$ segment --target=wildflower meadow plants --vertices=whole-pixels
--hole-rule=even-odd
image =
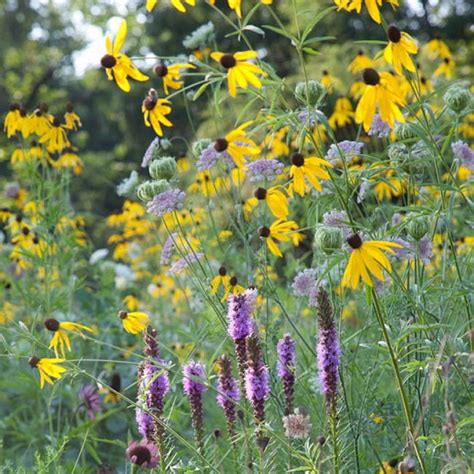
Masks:
[[[182,40],[186,51],[175,57],[148,54],[135,57],[127,46],[127,20],[106,36],[104,52],[96,57],[117,95],[142,90],[143,103],[128,102],[156,138],[144,145],[133,174],[115,186],[123,207],[106,218],[107,248],[95,248],[87,235],[88,219],[75,211],[71,184],[84,168],[73,136],[82,125],[73,104],[40,104],[33,111],[13,102],[4,120],[11,168],[0,211],[0,322],[2,330],[2,403],[9,407],[0,425],[3,468],[8,472],[137,472],[279,472],[337,473],[472,472],[472,403],[473,287],[472,228],[474,99],[469,81],[457,74],[454,54],[440,37],[420,44],[417,34],[387,23],[385,15],[399,7],[399,1],[336,0],[317,12],[292,0],[289,20],[271,0],[202,1],[150,0],[141,8],[156,16],[169,3],[177,20],[196,9],[226,24],[228,36],[220,38],[209,19]],[[325,45],[338,39],[318,36],[318,25],[338,15],[366,15],[386,37],[386,42],[367,37],[348,48],[342,77],[320,65]],[[292,52],[292,74],[281,78],[262,45],[268,32],[284,38]],[[173,110],[184,105],[192,139],[175,136]],[[259,11],[267,21],[254,25]]]

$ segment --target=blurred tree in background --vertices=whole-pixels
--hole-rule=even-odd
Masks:
[[[206,5],[199,5],[176,21],[176,11],[167,7],[167,2],[160,2],[153,14],[146,13],[143,1],[81,0],[4,0],[4,6],[0,11],[0,30],[2,34],[0,45],[0,111],[5,112],[11,102],[22,102],[30,112],[41,102],[64,105],[71,100],[82,119],[83,127],[76,140],[85,166],[81,177],[75,180],[73,192],[76,208],[85,214],[95,233],[93,237],[99,245],[103,243],[103,217],[120,206],[121,201],[115,193],[115,185],[136,166],[154,135],[152,131],[144,126],[140,106],[148,88],[161,86],[151,70],[158,60],[151,59],[140,63],[141,69],[150,75],[151,81],[143,84],[134,83],[130,94],[121,93],[100,68],[100,59],[105,49],[103,42],[96,49],[88,45],[90,31],[115,34],[117,23],[114,17],[126,17],[129,25],[126,49],[144,56],[173,56],[183,52],[182,40],[198,26],[208,21],[214,22],[219,44],[234,49],[237,37],[224,38],[229,28],[225,21],[236,20],[232,14],[225,20]],[[395,12],[385,9],[387,22],[403,18],[399,25],[423,42],[438,32],[456,51],[465,50],[465,64],[472,62],[468,51],[473,32],[469,28],[474,16],[474,8],[471,2],[460,0],[411,0]],[[317,37],[332,36],[339,38],[337,42],[318,43],[314,48],[323,52],[322,56],[308,56],[309,72],[319,78],[323,69],[327,68],[336,75],[343,75],[341,56],[354,55],[361,46],[353,43],[359,38],[385,39],[376,25],[365,15],[342,13],[332,16],[332,23],[322,22],[315,33]],[[173,153],[178,156],[186,151],[186,139],[194,134],[186,114],[192,114],[198,123],[206,117],[205,94],[195,103],[179,98],[173,105],[173,137],[184,138],[173,142]],[[288,62],[290,43],[266,30],[265,42],[273,46],[271,51],[266,51],[280,76],[298,76],[298,65]],[[329,0],[297,0],[301,7],[307,6],[305,13],[309,17],[334,3]],[[275,0],[281,19],[292,28],[294,22],[290,2]],[[0,170],[2,176],[8,176],[8,160],[11,150],[3,140],[0,144]],[[257,8],[255,23],[277,25],[265,8]],[[263,38],[258,32],[247,30],[247,34],[255,48],[263,47]],[[77,56],[90,65],[85,72],[77,70]],[[52,113],[62,114],[63,110],[52,109]]]

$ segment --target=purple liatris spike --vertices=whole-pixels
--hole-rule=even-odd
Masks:
[[[218,394],[216,398],[218,404],[223,408],[230,437],[233,438],[235,434],[235,429],[236,411],[235,402],[239,401],[240,397],[240,393],[236,379],[232,375],[232,367],[230,359],[224,354],[219,359],[219,365]]]
[[[321,390],[325,397],[328,410],[332,413],[336,411],[337,388],[339,379],[338,370],[340,362],[340,351],[338,337],[328,294],[324,288],[320,288],[317,294],[319,330],[317,349],[317,361],[319,378]]]
[[[278,357],[277,366],[277,374],[283,381],[285,401],[285,415],[289,415],[293,410],[293,402],[295,378],[296,355],[295,348],[296,343],[288,333],[277,343],[277,353]]]
[[[252,317],[252,313],[255,307],[257,292],[255,289],[247,289],[246,291],[237,295],[229,295],[228,304],[228,334],[234,341],[241,383],[243,387],[247,355],[246,350],[246,338],[252,334],[255,328],[255,323]]]
[[[203,383],[205,378],[204,366],[198,362],[190,361],[182,367],[183,379],[183,389],[189,400],[191,408],[191,412],[192,422],[195,433],[197,443],[200,450],[203,450],[203,407],[202,403],[203,393],[207,390],[207,386]]]
[[[256,336],[248,337],[247,344],[247,366],[245,370],[245,384],[246,396],[252,406],[254,418],[257,426],[257,436],[260,436],[260,426],[265,420],[265,400],[269,397],[270,391],[268,369],[263,360],[262,354],[259,341]]]

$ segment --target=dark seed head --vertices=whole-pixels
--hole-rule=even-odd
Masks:
[[[26,109],[22,106],[20,106],[20,109],[19,109],[21,117],[25,117],[27,114],[27,113]]]
[[[146,446],[140,445],[139,445],[130,451],[129,450],[129,455],[130,459],[134,459],[134,463],[137,465],[141,465],[145,463],[149,463],[151,460],[151,454],[149,450]]]
[[[31,368],[36,368],[38,363],[39,363],[40,359],[34,356],[33,356],[29,358],[28,362]]]
[[[156,99],[149,96],[143,100],[143,105],[145,108],[146,109],[150,111],[153,110],[157,102],[157,100]]]
[[[122,310],[118,312],[118,317],[122,320],[126,319],[128,315],[129,314],[125,311]]]
[[[327,70],[323,70],[322,72],[323,76],[327,76],[329,74]]]
[[[354,250],[359,248],[362,246],[363,242],[359,234],[355,233],[353,234],[347,238],[347,242],[350,246],[350,247],[354,249]]]
[[[388,465],[393,468],[394,467],[398,464],[398,460],[399,459],[395,458],[393,459],[389,461],[388,460]]]
[[[22,230],[22,234],[26,236],[30,233],[30,231],[28,227],[23,227]]]
[[[39,108],[41,112],[46,113],[49,111],[49,107],[47,103],[43,102],[39,104]]]
[[[39,242],[39,238],[36,236],[34,236],[32,240],[33,244],[37,245]]]
[[[120,392],[121,388],[121,379],[120,374],[116,373],[113,373],[111,379],[110,387],[117,392]]]
[[[22,221],[23,217],[21,213],[20,213],[16,215],[15,219],[17,223],[23,222]]]
[[[74,108],[72,102],[69,101],[66,105],[66,112],[71,113],[73,112]]]
[[[325,444],[326,440],[326,438],[325,437],[321,435],[322,436],[318,436],[317,441],[321,446]]]
[[[265,200],[267,193],[266,189],[261,187],[258,187],[254,192],[254,197],[259,200]]]
[[[18,110],[20,109],[20,105],[17,103],[11,103],[9,107],[9,110],[12,111]]]
[[[260,228],[259,226],[258,232],[259,236],[265,238],[269,237],[270,233],[270,229],[269,228],[265,226],[261,226]]]
[[[232,286],[236,286],[238,282],[237,277],[233,276],[232,276],[229,281],[230,285]]]
[[[155,65],[154,70],[155,74],[159,77],[165,77],[168,73],[168,67],[164,64],[160,64],[156,66]]]
[[[446,63],[444,64],[449,64],[450,63],[450,59],[446,57],[447,58],[445,58],[442,60]]]
[[[228,146],[228,141],[224,138],[219,138],[215,140],[214,145],[215,150],[220,153],[226,150]]]
[[[60,322],[53,318],[51,318],[44,321],[44,324],[46,328],[47,329],[54,332],[58,330],[60,326]]]
[[[214,436],[217,440],[218,439],[221,437],[222,433],[219,429],[215,429],[217,430],[214,430]]]
[[[303,166],[305,160],[303,155],[299,153],[294,153],[292,156],[291,161],[293,165],[299,167]]]
[[[374,86],[380,83],[380,77],[378,73],[375,69],[369,68],[365,68],[362,74],[365,84]]]
[[[113,68],[116,64],[117,62],[115,57],[111,55],[107,54],[103,56],[101,60],[101,65],[105,68]]]
[[[420,79],[420,81],[423,85],[426,84],[427,81],[426,78],[422,76]]]
[[[360,56],[364,55],[364,54],[363,50],[359,50],[357,54]]]
[[[390,25],[387,32],[388,37],[390,41],[394,43],[398,43],[400,41],[401,37],[401,33],[399,29],[394,25]]]
[[[227,271],[225,267],[223,266],[221,266],[218,271],[219,275],[221,276],[225,276],[227,273]]]
[[[225,69],[229,69],[235,66],[236,64],[236,60],[232,54],[225,54],[221,57],[220,62],[220,63]]]
[[[53,126],[58,127],[60,126],[60,120],[56,117],[54,117],[53,122]]]

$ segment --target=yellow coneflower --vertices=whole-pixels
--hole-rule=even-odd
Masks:
[[[169,94],[169,88],[176,90],[181,89],[183,85],[183,81],[181,79],[181,74],[182,70],[188,69],[195,68],[195,66],[191,64],[187,63],[177,63],[172,65],[168,65],[162,64],[155,66],[154,71],[158,77],[162,78],[163,82],[164,93],[167,95]]]
[[[408,33],[401,31],[394,25],[390,25],[387,32],[389,41],[388,45],[384,48],[384,57],[388,64],[393,65],[394,69],[398,74],[402,75],[402,68],[404,68],[410,72],[415,72],[416,69],[410,54],[416,54],[418,51],[417,45],[413,39]]]
[[[433,74],[434,76],[438,76],[443,75],[449,80],[452,78],[452,74],[455,66],[455,63],[453,59],[448,57],[445,57],[440,64],[436,69]]]
[[[240,18],[242,17],[241,6],[242,0],[228,0],[228,4],[229,8],[235,11],[236,15]],[[273,0],[260,0],[262,4],[267,5],[271,5],[273,2]],[[208,0],[211,2],[210,3],[214,4],[215,0]]]
[[[159,99],[155,89],[150,89],[147,96],[142,104],[142,111],[144,115],[144,122],[147,127],[151,126],[158,136],[163,136],[162,126],[170,127],[174,124],[165,116],[171,113],[170,101],[163,99]]]
[[[230,53],[215,52],[211,53],[211,58],[220,63],[223,68],[227,70],[227,77],[229,93],[234,98],[237,94],[237,86],[243,89],[247,89],[249,84],[257,88],[261,88],[262,84],[260,78],[256,75],[267,76],[266,72],[262,70],[259,66],[247,61],[257,57],[257,53],[254,51],[244,51],[232,54]]]
[[[74,107],[71,101],[66,104],[66,111],[64,115],[65,125],[67,129],[77,130],[77,128],[82,126],[82,124],[80,118],[74,111]]]
[[[122,301],[125,305],[127,307],[128,311],[135,311],[137,310],[139,305],[139,301],[136,295],[132,294],[125,296]]]
[[[12,103],[9,108],[9,112],[6,115],[4,123],[4,130],[6,133],[8,138],[12,137],[16,132],[21,131],[21,127],[22,117],[20,113],[20,105],[17,103]]]
[[[212,279],[211,284],[211,292],[210,290],[211,295],[215,295],[217,292],[220,286],[222,285],[224,292],[228,292],[229,290],[229,283],[230,277],[227,273],[227,269],[223,266],[221,266],[218,271],[218,274]]]
[[[397,464],[398,466],[398,462],[397,458],[392,460],[383,462],[382,466],[379,471],[379,474],[396,474],[398,473]]]
[[[131,88],[127,77],[129,77],[137,81],[144,81],[148,80],[148,77],[139,71],[128,56],[120,52],[124,42],[127,32],[127,25],[125,20],[122,20],[117,36],[113,45],[109,35],[106,36],[106,50],[107,54],[102,57],[101,61],[101,65],[105,68],[107,76],[109,80],[115,80],[120,89],[126,92],[129,92]]]
[[[347,68],[349,72],[353,74],[357,74],[361,73],[364,69],[369,68],[374,68],[374,62],[361,50],[359,50],[356,56],[352,61]]]
[[[375,182],[374,193],[379,201],[386,199],[390,199],[394,197],[398,197],[401,195],[403,188],[403,184],[401,179],[395,176],[395,170],[387,168],[385,169],[379,165],[374,165],[373,169],[381,168],[381,171],[377,173],[375,177],[370,179],[371,182]]]
[[[53,167],[57,169],[72,169],[75,175],[79,175],[82,171],[83,167],[82,161],[75,151],[73,147],[66,147],[62,152],[58,159],[55,161],[51,161]]]
[[[124,329],[128,332],[132,334],[137,334],[145,329],[149,323],[150,320],[148,314],[141,312],[133,312],[119,311],[118,316],[122,321]]]
[[[53,384],[53,379],[60,379],[67,369],[59,365],[65,361],[65,359],[59,358],[42,358],[40,359],[32,355],[28,361],[31,368],[35,368],[38,369],[40,376],[40,388],[43,389],[45,380],[49,384]]]
[[[184,3],[191,6],[195,6],[195,0],[170,0],[171,5],[177,10],[180,12],[185,13],[186,9],[183,3]],[[157,4],[158,0],[146,0],[146,11],[151,12]]]
[[[405,123],[405,119],[399,107],[407,105],[402,97],[395,79],[390,73],[384,72],[379,73],[373,69],[365,69],[363,73],[363,78],[366,86],[356,109],[356,113],[355,117],[357,123],[362,123],[365,131],[369,130],[378,107],[380,116],[383,122],[388,123],[392,129],[396,120],[401,123]]]
[[[340,81],[339,80],[330,74],[327,70],[323,70],[322,73],[322,77],[320,81],[321,83],[326,89],[329,94],[332,94],[334,89],[338,83]]]
[[[121,377],[119,373],[114,372],[111,377],[110,388],[106,388],[101,385],[99,391],[106,394],[104,398],[105,403],[109,402],[114,404],[118,403],[120,399],[121,385]]]
[[[260,153],[260,148],[255,143],[255,142],[248,137],[245,130],[252,124],[252,121],[248,121],[227,134],[224,138],[219,138],[214,141],[214,148],[219,153],[225,152],[229,154],[237,167],[244,168],[245,164],[245,157],[249,155],[256,155]]]
[[[236,295],[245,291],[245,289],[242,285],[238,284],[238,280],[236,276],[233,276],[229,278],[229,280],[228,286],[224,289],[224,293],[222,299],[221,297],[221,302],[225,302],[228,298],[229,294],[231,294]]]
[[[39,142],[45,145],[48,151],[52,153],[61,151],[65,148],[70,147],[71,145],[67,137],[64,125],[62,125],[56,116],[53,121],[49,130],[40,137]]]
[[[305,157],[300,153],[294,153],[291,159],[292,165],[290,169],[290,176],[293,180],[293,190],[301,196],[304,196],[306,189],[305,177],[309,182],[317,191],[321,191],[321,185],[319,179],[326,180],[330,178],[329,174],[323,167],[333,168],[332,164],[325,160],[314,156]]]
[[[272,214],[279,219],[286,219],[289,213],[288,208],[288,200],[284,193],[276,186],[266,189],[262,187],[257,188],[254,192],[254,198],[249,199],[247,202],[249,208],[253,207],[257,205],[259,201],[265,201]]]
[[[302,238],[303,234],[298,233],[298,224],[294,221],[287,221],[280,219],[271,224],[270,227],[262,226],[258,229],[259,236],[264,239],[268,248],[272,254],[278,257],[282,257],[283,255],[275,240],[282,242],[287,242],[291,240],[296,247]]]
[[[425,48],[432,59],[435,59],[439,57],[444,58],[451,58],[451,53],[449,48],[444,41],[440,39],[439,35],[436,35],[433,39],[426,43]]]
[[[394,8],[399,6],[399,0],[364,0],[365,5],[367,9],[372,20],[380,24],[381,22],[380,8],[383,2],[388,3]],[[362,7],[363,0],[334,0],[339,10],[343,9],[349,11],[355,11],[360,14]]]
[[[42,103],[37,107],[29,117],[29,121],[30,127],[31,132],[41,137],[42,136],[49,131],[51,127],[54,120],[54,116],[48,113],[48,104]]]
[[[332,129],[343,127],[351,123],[355,115],[352,105],[349,99],[345,97],[342,97],[337,99],[335,104],[335,108],[331,116],[329,117],[328,122]]]
[[[372,275],[379,280],[383,282],[383,269],[391,273],[392,268],[391,264],[384,252],[395,254],[393,248],[401,248],[401,245],[393,242],[381,241],[363,241],[358,234],[353,234],[347,238],[347,242],[353,250],[351,254],[341,282],[342,287],[347,287],[351,286],[355,290],[358,286],[361,278],[368,286],[373,287]]]
[[[69,331],[81,334],[81,331],[93,332],[92,329],[84,325],[72,322],[60,322],[53,318],[49,318],[44,322],[45,328],[54,333],[54,335],[50,342],[49,348],[54,350],[57,356],[59,345],[59,351],[64,358],[65,353],[65,346],[70,352],[71,350],[70,340],[67,332]]]

